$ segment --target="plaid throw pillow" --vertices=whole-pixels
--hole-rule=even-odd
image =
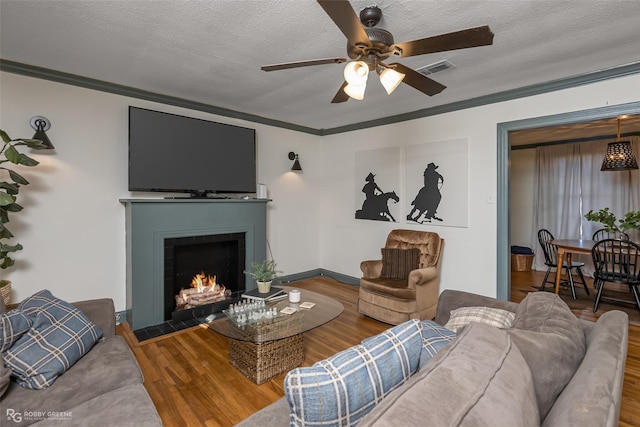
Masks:
[[[430,320],[422,321],[422,334],[423,342],[419,365],[420,369],[442,348],[450,343],[457,335],[456,333]]]
[[[419,320],[411,320],[365,340],[360,344],[338,353],[309,367],[296,368],[288,373],[284,380],[285,394],[290,407],[290,424],[297,426],[354,426],[386,396],[392,391],[408,380],[417,371],[422,347],[421,324]]]
[[[460,329],[472,322],[477,322],[486,324],[503,329],[507,329],[513,326],[515,319],[515,313],[505,310],[495,308],[483,307],[463,307],[451,311],[450,319],[444,327],[458,333]]]
[[[12,310],[8,312],[0,314],[0,352],[3,352],[7,350],[26,332],[31,328],[33,321],[23,313],[17,310]]]
[[[55,297],[47,290],[43,290],[28,298],[15,309],[21,312],[33,322],[31,328],[16,340],[11,347],[2,354],[6,366],[10,368],[18,383],[24,387],[32,389],[41,389],[49,386],[88,351],[102,335],[101,331],[79,310],[70,304]]]
[[[398,279],[406,280],[408,277],[410,272],[418,268],[420,252],[417,248],[408,249],[388,248],[381,248],[383,268],[382,266],[381,278]]]

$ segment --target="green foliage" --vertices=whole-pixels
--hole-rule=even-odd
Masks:
[[[244,273],[250,275],[256,280],[262,282],[267,282],[271,281],[277,277],[277,273],[282,272],[277,270],[277,266],[274,260],[264,260],[262,263],[254,262],[251,263],[251,271],[244,271]]]
[[[595,213],[592,209],[584,216],[587,220],[603,224],[605,229],[610,232],[624,232],[631,229],[640,229],[640,211],[631,211],[626,213],[623,219],[618,220],[608,207],[606,207]]]
[[[45,148],[40,140],[19,138],[14,140],[10,138],[6,132],[0,129],[0,136],[2,140],[2,147],[0,150],[0,178],[9,180],[0,182],[0,239],[9,239],[14,236],[6,226],[9,221],[9,213],[19,212],[24,208],[15,202],[21,186],[30,184],[27,180],[14,170],[9,168],[9,164],[20,165],[30,167],[37,166],[39,162],[22,153],[20,153],[16,147],[23,146],[33,149],[43,149]],[[13,265],[15,261],[8,255],[23,248],[21,244],[10,245],[0,242],[0,269],[5,269]]]

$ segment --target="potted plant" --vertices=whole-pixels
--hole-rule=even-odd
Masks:
[[[269,292],[272,282],[277,276],[278,271],[276,262],[272,260],[265,260],[261,263],[255,262],[251,262],[251,271],[244,271],[244,273],[249,275],[255,279],[257,283],[259,293],[265,293]]]
[[[20,212],[23,208],[16,201],[21,185],[26,185],[30,183],[16,171],[7,167],[7,163],[30,167],[37,166],[39,162],[18,151],[16,147],[26,146],[32,149],[45,149],[41,140],[20,138],[14,140],[10,138],[6,132],[0,129],[0,135],[2,139],[2,147],[0,151],[0,177],[5,180],[0,182],[0,269],[5,269],[14,265],[15,261],[10,257],[10,253],[23,249],[22,245],[18,243],[11,245],[5,242],[14,236],[5,225],[9,220],[10,213]],[[0,280],[0,290],[5,303],[9,302],[11,286],[11,282],[7,280]]]
[[[620,232],[624,233],[628,230],[635,229],[640,230],[640,211],[633,211],[627,212],[623,218],[619,219],[610,211],[608,207],[606,207],[595,213],[592,209],[584,216],[587,220],[601,223],[608,232]]]

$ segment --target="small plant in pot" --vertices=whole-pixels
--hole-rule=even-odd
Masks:
[[[256,280],[258,287],[258,293],[265,293],[269,292],[273,280],[277,278],[277,274],[281,272],[277,270],[277,265],[275,261],[271,260],[265,260],[261,263],[255,262],[251,262],[251,269],[248,271],[244,271],[244,273],[249,275]]]
[[[14,236],[6,226],[9,221],[9,215],[20,211],[24,208],[16,202],[20,187],[29,184],[27,180],[14,170],[7,167],[7,163],[29,167],[36,166],[39,162],[18,151],[16,147],[23,146],[33,149],[44,149],[42,141],[34,139],[11,139],[6,132],[0,129],[0,136],[2,140],[2,147],[0,151],[0,179],[4,179],[0,183],[0,269],[5,269],[14,265],[15,261],[11,258],[10,254],[23,248],[21,244],[17,243],[12,245],[5,242]],[[0,290],[5,303],[9,302],[11,286],[11,282],[7,280],[0,280]]]
[[[619,219],[610,211],[608,207],[606,207],[595,213],[592,209],[584,216],[587,220],[600,223],[604,225],[604,229],[610,232],[614,232],[625,233],[629,230],[635,229],[640,231],[640,211],[633,211],[627,212],[623,218]]]

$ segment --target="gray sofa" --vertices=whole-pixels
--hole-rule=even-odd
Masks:
[[[109,298],[72,303],[103,331],[103,338],[98,341],[89,352],[58,378],[50,387],[39,390],[26,389],[11,380],[0,402],[3,426],[24,426],[28,425],[47,426],[161,426],[162,422],[143,384],[143,377],[133,353],[122,337],[115,334],[115,313],[113,301]],[[0,313],[7,311],[0,297]]]
[[[453,310],[463,307],[490,307],[515,312],[515,323],[511,329],[500,329],[480,323],[472,323],[458,332],[458,336],[441,350],[406,382],[382,399],[357,425],[362,427],[412,425],[462,426],[572,426],[589,427],[618,426],[619,415],[628,341],[628,317],[623,311],[611,311],[604,314],[595,323],[577,319],[556,295],[539,291],[518,304],[458,291],[447,290],[440,294],[435,322],[446,325]],[[282,398],[240,423],[242,427],[264,425],[289,426],[289,406],[286,398]]]

